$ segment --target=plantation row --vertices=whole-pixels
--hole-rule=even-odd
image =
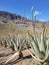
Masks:
[[[19,55],[19,58],[22,58],[23,56],[22,51],[21,53],[22,50],[27,49],[28,51],[34,59],[39,61],[41,64],[41,65],[45,62],[48,62],[49,60],[49,38],[47,38],[47,32],[49,29],[49,28],[43,28],[42,30],[42,27],[40,31],[39,32],[37,28],[31,28],[33,29],[33,33],[32,30],[28,27],[29,28],[21,27],[20,27],[13,23],[9,23],[11,24],[0,24],[0,45],[6,48],[11,48],[14,52],[15,50],[15,52],[12,57],[8,59],[5,63],[6,64],[7,63],[17,55]],[[32,52],[28,49],[31,48],[33,51]]]

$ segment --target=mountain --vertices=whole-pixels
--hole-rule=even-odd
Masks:
[[[4,11],[0,11],[0,21],[5,22],[13,21],[14,20],[22,20],[27,19],[19,15],[11,13]]]
[[[34,22],[36,27],[40,27],[41,24],[43,24],[43,22],[45,27],[49,27],[49,21],[44,23],[44,22],[34,21],[30,20],[25,17],[23,17],[20,15],[8,12],[4,11],[0,11],[0,23],[6,23],[13,22],[17,24],[22,24],[26,26],[31,26],[31,23],[33,26]],[[40,22],[40,25],[39,24]]]

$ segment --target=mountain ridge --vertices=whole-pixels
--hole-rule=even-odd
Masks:
[[[16,19],[22,20],[20,19],[24,20],[25,18],[17,14],[12,13],[4,11],[0,11],[0,19],[2,22],[6,20],[6,21],[11,20],[18,20]]]
[[[0,22],[7,23],[12,22],[17,23],[18,22],[26,24],[24,23],[26,22],[28,23],[37,22],[36,24],[40,21],[34,21],[27,19],[27,18],[17,14],[9,12],[4,11],[0,11]],[[42,22],[45,23],[45,26],[49,26],[49,21],[47,22]]]

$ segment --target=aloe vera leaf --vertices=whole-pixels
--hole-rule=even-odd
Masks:
[[[45,54],[46,42],[46,35],[45,30],[43,30],[41,36],[41,44],[40,51],[44,52]]]

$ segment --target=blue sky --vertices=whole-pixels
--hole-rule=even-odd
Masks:
[[[14,13],[19,14],[22,16],[24,16],[24,9],[25,11],[25,16],[30,18],[31,19],[32,18],[31,13],[31,9],[33,5],[34,7],[34,9],[37,13],[38,11],[37,16],[37,20],[39,20],[48,21],[49,19],[49,0],[0,0],[0,10],[2,11],[6,11]]]

